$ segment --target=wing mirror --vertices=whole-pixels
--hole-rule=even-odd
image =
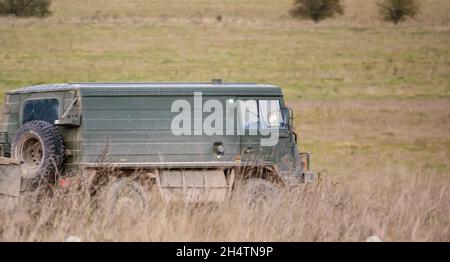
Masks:
[[[293,128],[294,114],[292,108],[283,108],[282,110],[284,121],[285,124],[286,122],[289,128]]]

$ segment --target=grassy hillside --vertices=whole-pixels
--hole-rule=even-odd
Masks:
[[[324,99],[396,97],[400,98],[419,97],[448,97],[450,93],[449,80],[450,6],[447,1],[424,1],[422,14],[415,20],[411,20],[397,27],[378,21],[374,1],[346,1],[348,15],[318,24],[297,21],[287,15],[292,1],[191,1],[181,4],[176,1],[89,1],[89,5],[81,1],[70,1],[60,0],[53,3],[53,16],[44,20],[32,19],[0,18],[0,90],[4,92],[9,89],[32,84],[55,82],[86,81],[108,81],[193,80],[208,81],[212,78],[222,78],[228,81],[251,81],[277,84],[285,88],[289,98]],[[219,14],[222,18],[220,23],[216,18]]]
[[[386,240],[450,240],[450,192],[448,188],[450,171],[450,0],[432,0],[420,1],[422,11],[418,17],[396,26],[380,21],[374,8],[376,1],[346,0],[346,15],[317,24],[293,19],[288,14],[292,0],[211,1],[207,0],[180,1],[110,0],[53,0],[53,15],[45,19],[0,17],[0,97],[8,90],[34,84],[61,82],[94,81],[207,81],[213,78],[222,78],[226,81],[244,81],[270,83],[283,87],[288,102],[295,110],[300,150],[313,152],[313,168],[320,172],[323,180],[318,186],[303,188],[287,196],[287,201],[264,210],[254,211],[240,210],[239,200],[213,210],[199,210],[193,213],[186,209],[161,206],[134,225],[127,223],[127,218],[91,217],[85,202],[71,202],[70,197],[51,204],[34,217],[19,208],[16,213],[0,211],[0,240],[60,240],[73,233],[89,240],[302,240],[362,240],[374,233]]]

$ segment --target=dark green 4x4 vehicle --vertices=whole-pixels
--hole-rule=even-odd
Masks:
[[[238,183],[252,184],[259,188],[268,188],[280,186],[290,186],[314,180],[314,175],[309,169],[309,153],[299,153],[297,146],[297,136],[293,130],[293,113],[285,104],[280,88],[272,85],[241,83],[223,83],[220,79],[209,83],[85,83],[53,84],[28,87],[8,92],[5,99],[0,141],[2,160],[9,159],[17,166],[17,172],[0,174],[4,184],[18,176],[22,182],[32,180],[54,177],[58,179],[94,173],[106,166],[112,167],[115,171],[111,176],[132,180],[124,184],[131,185],[140,192],[145,192],[149,184],[156,185],[163,199],[170,200],[180,196],[186,200],[195,202],[224,201]],[[7,185],[0,188],[12,188]]]

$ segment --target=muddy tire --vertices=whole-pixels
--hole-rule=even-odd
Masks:
[[[264,179],[256,178],[252,178],[245,181],[242,188],[243,196],[248,207],[253,208],[261,205],[267,203],[279,201],[281,196],[281,193],[278,187],[272,183]]]
[[[108,185],[103,191],[101,205],[106,213],[113,215],[128,213],[141,214],[148,208],[148,204],[149,198],[148,194],[145,190],[142,185],[135,181],[128,179],[124,178],[120,178]]]
[[[12,156],[17,159],[23,162],[21,172],[22,170],[22,177],[26,179],[43,178],[50,178],[60,171],[64,158],[64,148],[63,139],[57,127],[45,121],[32,121],[21,126],[17,131],[13,140],[12,147]]]

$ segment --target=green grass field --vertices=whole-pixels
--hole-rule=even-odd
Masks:
[[[269,83],[283,87],[287,101],[295,110],[300,150],[313,153],[313,168],[321,173],[324,179],[329,178],[360,187],[375,177],[382,175],[404,179],[425,175],[433,176],[436,185],[447,185],[450,174],[450,0],[434,0],[420,1],[422,10],[419,16],[396,26],[380,21],[375,9],[376,1],[346,0],[346,15],[316,24],[309,21],[299,21],[288,16],[291,0],[210,1],[206,0],[181,1],[107,0],[78,1],[74,0],[54,0],[52,7],[53,15],[45,19],[4,17],[0,19],[0,93],[2,99],[5,91],[33,84],[68,82],[103,81],[208,81],[213,78],[221,78],[227,81]],[[415,220],[410,223],[419,223],[423,234],[419,236],[393,230],[378,233],[390,240],[450,240],[450,222],[448,218],[450,195],[448,187],[444,189],[438,209],[445,216],[439,217],[432,230]],[[355,239],[351,237],[277,236],[244,237],[237,233],[230,238],[236,239],[318,240]],[[53,239],[54,235],[46,237],[32,235],[12,239]],[[171,240],[169,235],[149,239]],[[202,239],[195,233],[190,239]],[[209,236],[209,240],[224,238]]]
[[[347,16],[317,24],[309,22],[299,22],[288,16],[291,1],[219,1],[190,1],[186,4],[180,4],[175,1],[89,1],[89,5],[81,1],[53,1],[53,16],[44,20],[32,19],[0,18],[0,91],[27,85],[52,82],[89,81],[208,81],[212,78],[222,78],[228,81],[244,81],[273,83],[284,87],[289,99],[348,99],[443,97],[450,96],[449,78],[450,4],[446,1],[425,1],[421,17],[396,27],[378,21],[376,15],[367,10],[376,5],[371,1],[347,1],[348,12]],[[222,15],[222,22],[215,21],[217,15]]]

